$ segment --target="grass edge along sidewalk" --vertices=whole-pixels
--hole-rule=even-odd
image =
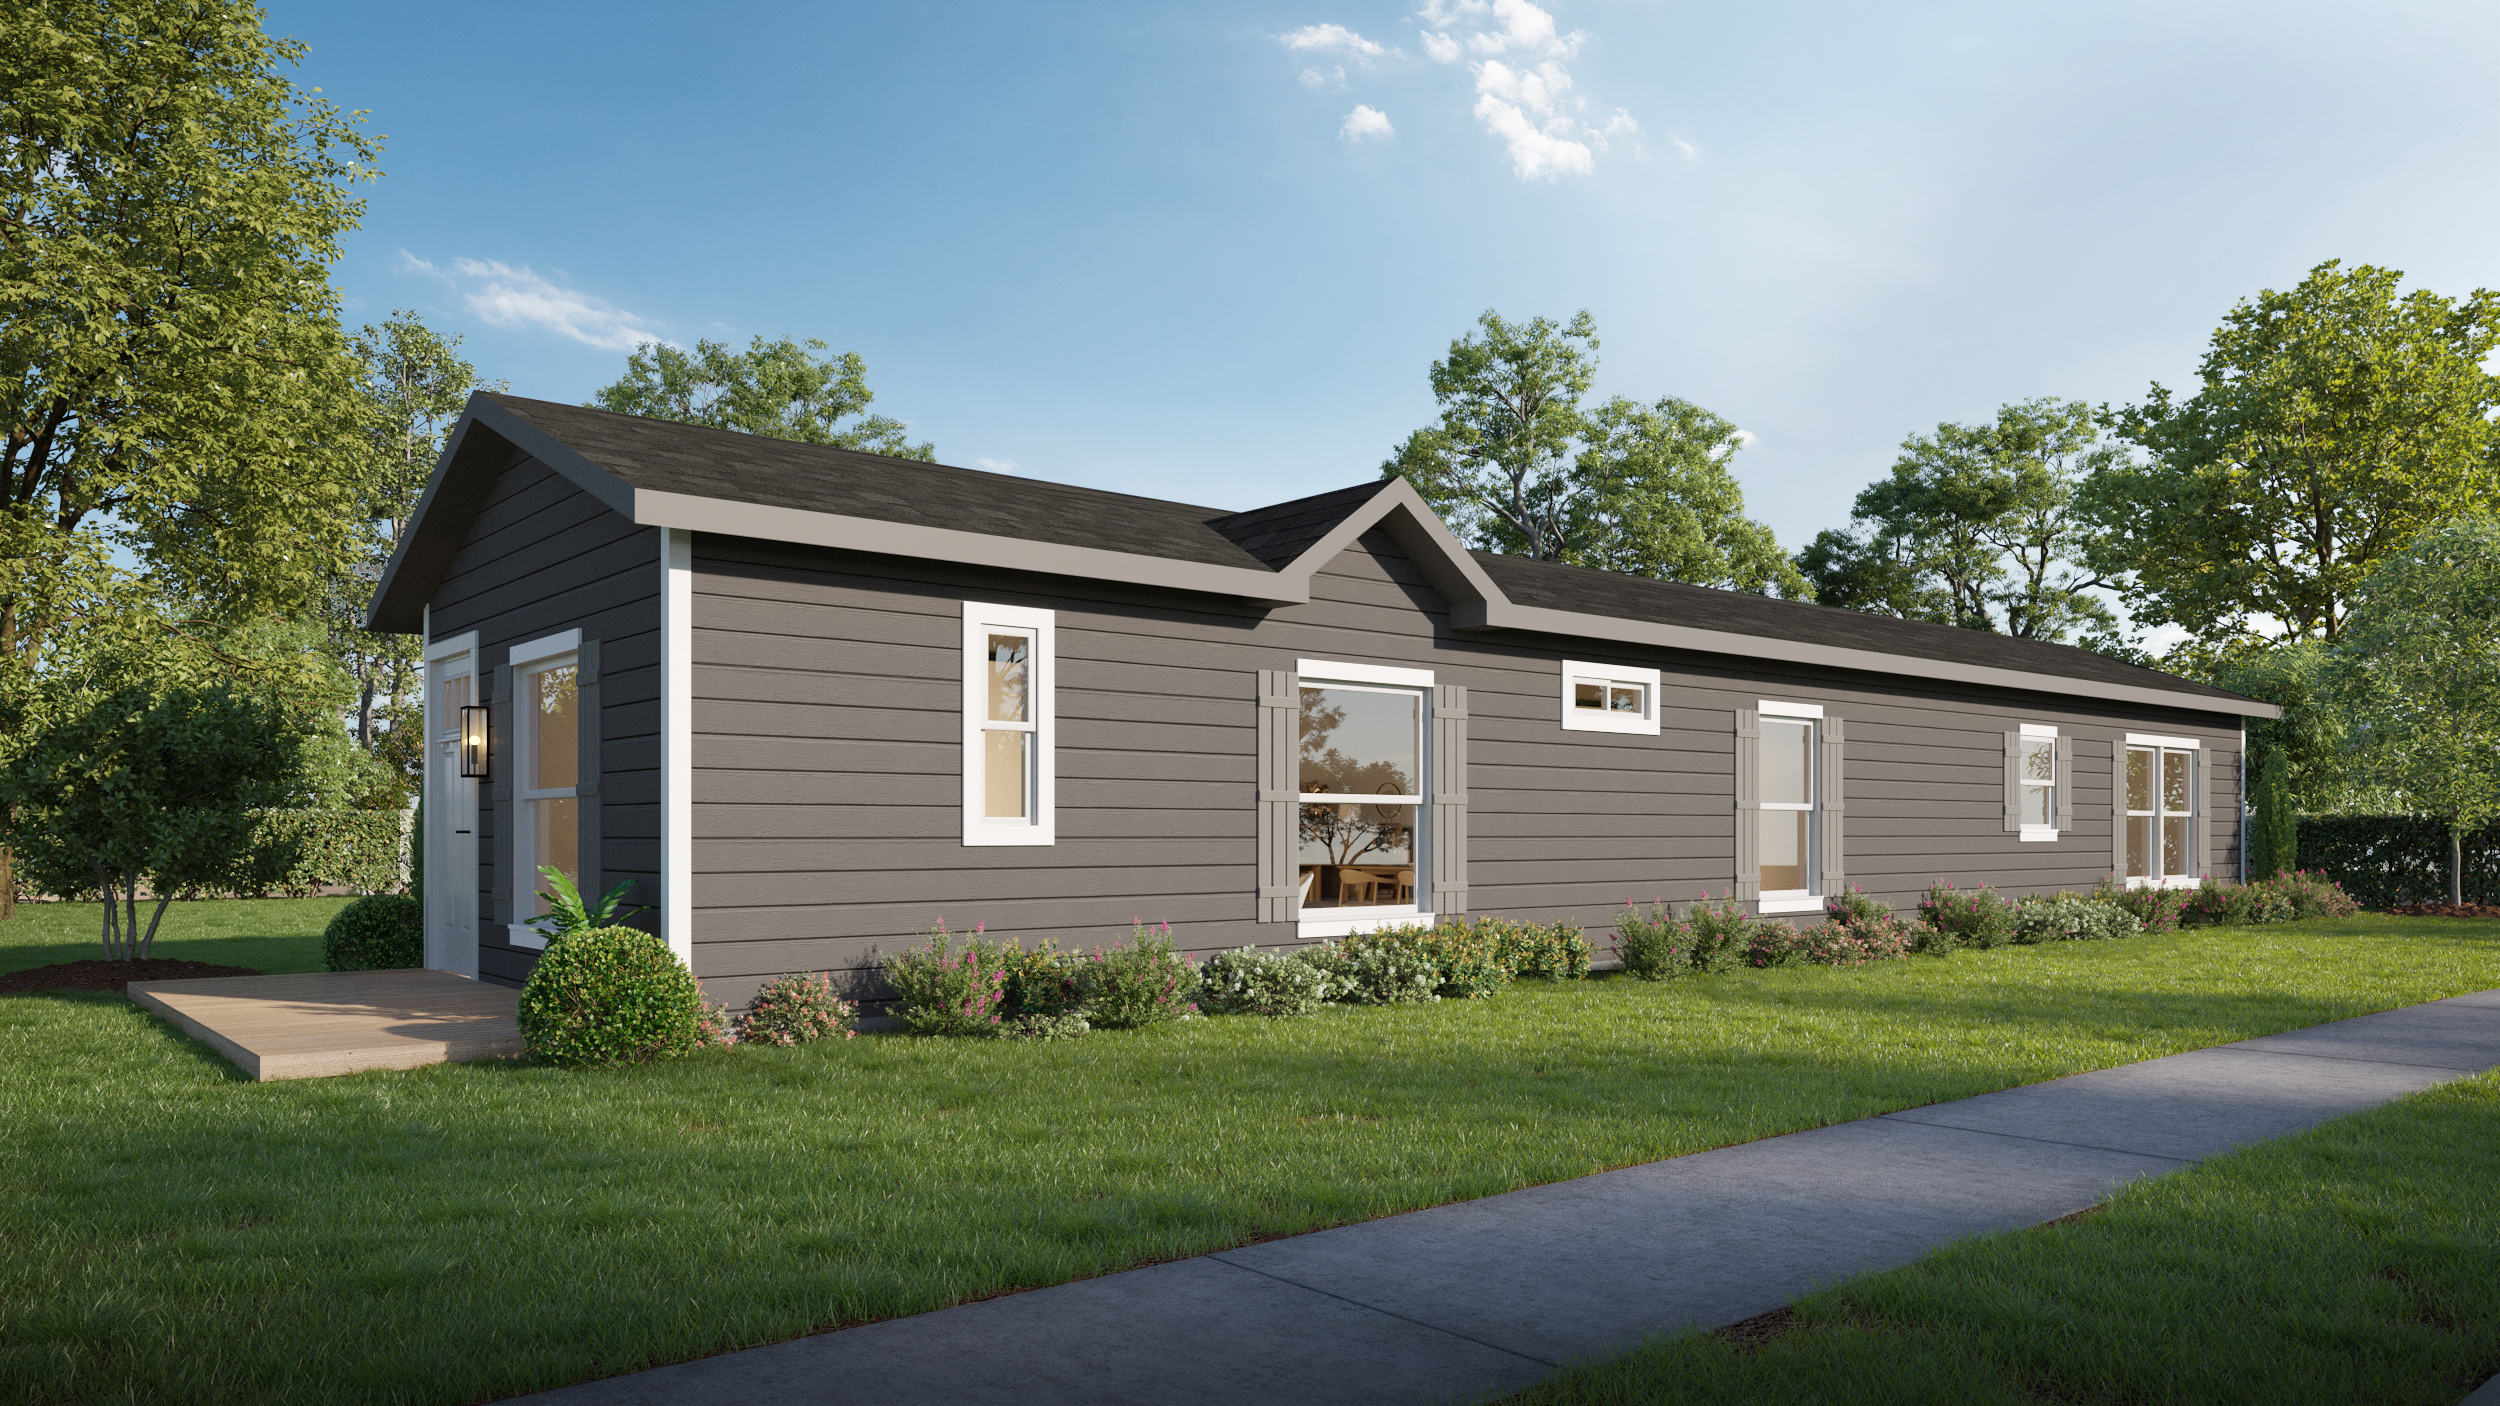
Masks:
[[[876,1038],[783,1050],[741,1049],[596,1075],[506,1062],[256,1085],[117,997],[0,998],[0,1179],[17,1191],[0,1204],[0,1376],[40,1400],[461,1402],[530,1390],[1501,1191],[2500,985],[2500,928],[2466,921],[2361,919],[2013,949],[1852,969],[1781,970],[1678,981],[1532,984],[1488,1001],[1330,1012],[1301,1022],[1227,1018],[1052,1044]]]
[[[1847,1280],[1747,1325],[1664,1338],[1505,1399],[1512,1406],[1948,1401],[2029,1406],[2043,1400],[2211,1406],[2371,1403],[2453,1406],[2500,1368],[2500,1206],[2500,1071],[2465,1078],[2127,1187],[2093,1210],[2045,1225],[1971,1238],[1901,1268]]]

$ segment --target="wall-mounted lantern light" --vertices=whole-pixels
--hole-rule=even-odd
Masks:
[[[489,775],[489,707],[482,705],[465,705],[460,708],[460,775],[465,778],[487,779]]]

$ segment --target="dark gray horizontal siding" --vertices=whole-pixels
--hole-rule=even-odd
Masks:
[[[2113,709],[1978,689],[1558,640],[1460,637],[1416,569],[1376,535],[1318,575],[1311,604],[1265,612],[1106,583],[1062,581],[711,537],[697,541],[698,968],[715,994],[734,1000],[779,971],[834,970],[865,992],[877,954],[912,945],[935,921],[1079,947],[1124,939],[1132,919],[1169,922],[1185,950],[1292,941],[1289,928],[1253,922],[1254,673],[1305,657],[1426,668],[1470,690],[1471,909],[1539,920],[1577,919],[1601,941],[1624,899],[1689,901],[1733,886],[1733,711],[1767,698],[1819,703],[1848,723],[1846,867],[1851,880],[1904,909],[1935,879],[2026,891],[2089,886],[2108,871],[2109,738],[2128,731],[2194,735],[2236,767],[2237,732],[2198,714]],[[1058,845],[969,849],[960,844],[960,618],[965,599],[1057,611]],[[2071,830],[2056,843],[2025,844],[2002,830],[2004,732],[2024,722],[2053,724],[2078,741]],[[1662,668],[1660,735],[1564,732],[1559,725],[1561,659]],[[2209,825],[2215,861],[2236,863],[2236,813]]]

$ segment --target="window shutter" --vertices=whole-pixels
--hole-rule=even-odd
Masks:
[[[1467,688],[1457,685],[1439,685],[1434,689],[1430,767],[1432,814],[1432,911],[1437,917],[1459,915],[1468,911],[1467,843],[1468,737]]]
[[[2022,779],[2021,754],[2022,736],[2018,729],[2004,732],[2004,801],[2003,828],[2008,833],[2018,833],[2021,828]]]
[[[2127,858],[2126,743],[2122,737],[2110,742],[2112,763],[2110,776],[2111,788],[2112,846],[2111,861],[2112,871],[2122,885],[2127,877]]]
[[[513,771],[517,765],[517,750],[513,744],[514,709],[512,669],[500,664],[491,670],[489,785],[494,831],[479,848],[480,855],[491,867],[494,878],[492,913],[481,915],[481,922],[510,923],[514,920],[514,868],[519,860],[511,851],[515,839]]]
[[[579,719],[577,752],[578,888],[585,898],[594,900],[605,891],[602,851],[601,798],[603,762],[599,640],[585,639],[578,650],[576,684]]]
[[[1751,901],[1759,899],[1759,804],[1758,775],[1760,729],[1758,709],[1738,709],[1735,716],[1735,895],[1739,900]]]
[[[2061,735],[2053,741],[2053,770],[2054,782],[2050,823],[2061,832],[2071,829],[2072,759],[2072,740]]]
[[[1817,814],[1821,877],[1820,893],[1828,899],[1837,896],[1845,890],[1844,830],[1844,730],[1841,718],[1827,718],[1822,725],[1821,761],[1822,788]]]
[[[1297,869],[1298,841],[1299,676],[1294,671],[1260,670],[1257,753],[1257,922],[1294,922],[1299,916]]]
[[[2208,816],[2212,809],[2222,771],[2220,766],[2207,766],[2208,753],[2200,750],[2189,753],[2191,772],[2191,862],[2199,878],[2215,869],[2208,845]]]

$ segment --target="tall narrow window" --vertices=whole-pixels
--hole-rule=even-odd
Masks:
[[[1054,843],[1053,611],[968,603],[964,607],[964,843],[968,845],[1049,844]]]
[[[1760,720],[1758,878],[1762,898],[1775,906],[1779,900],[1813,898],[1816,729],[1816,720],[1764,715]]]
[[[1429,793],[1426,735],[1430,678],[1420,672],[1340,665],[1341,672],[1372,676],[1341,681],[1303,674],[1300,685],[1297,829],[1299,898],[1305,919],[1407,916],[1423,913],[1428,888],[1420,878],[1419,821]],[[1420,683],[1388,681],[1410,674]]]
[[[2124,802],[2126,877],[2130,885],[2163,885],[2195,882],[2202,868],[2195,840],[2194,776],[2197,752],[2192,743],[2167,739],[2141,739],[2131,736],[2125,749]]]
[[[580,878],[580,802],[578,798],[581,714],[577,661],[568,658],[523,665],[516,694],[516,713],[521,725],[523,758],[519,792],[524,872],[519,876],[529,896],[519,902],[522,920],[547,911],[545,893],[550,883],[543,870],[553,869],[578,886]]]
[[[2006,734],[2005,827],[2025,841],[2056,841],[2066,820],[2068,758],[2055,726],[2027,723]]]

